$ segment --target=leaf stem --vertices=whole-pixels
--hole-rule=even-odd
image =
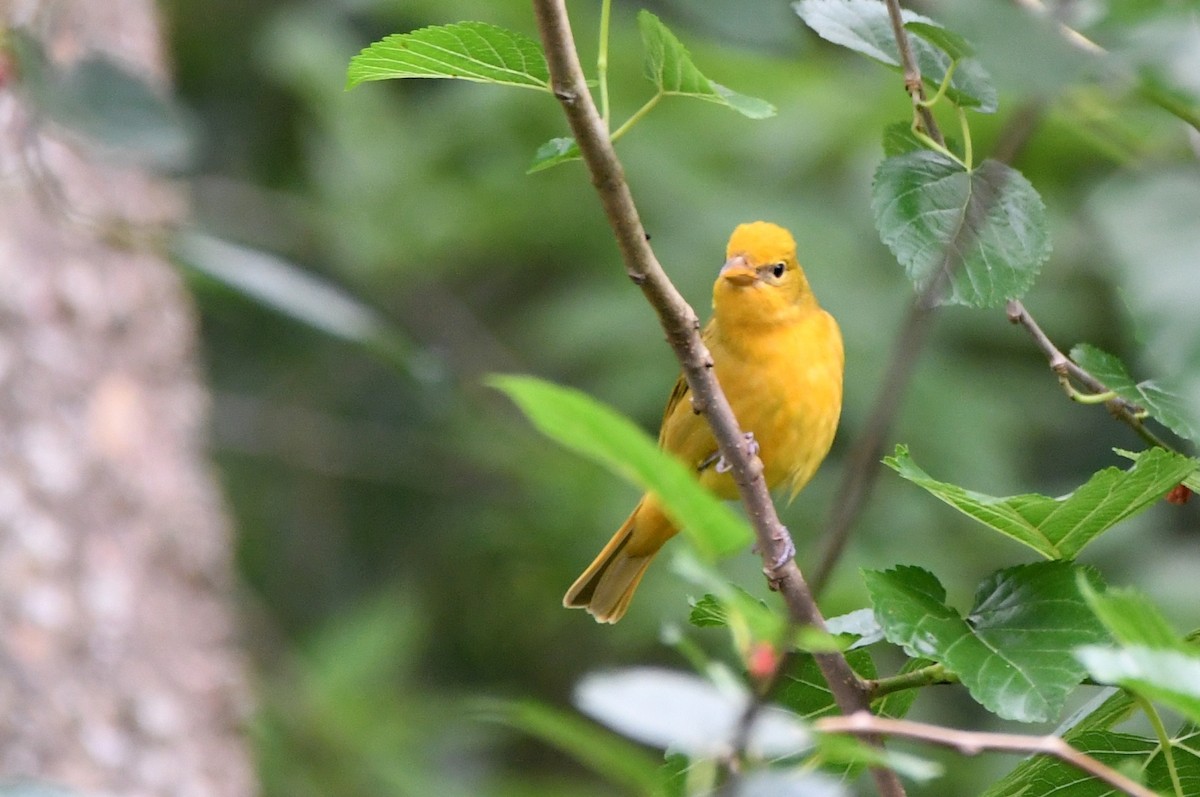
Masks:
[[[611,0],[602,0],[599,30],[599,43],[597,61],[597,74],[599,86],[601,115],[605,128],[609,130],[610,122],[610,110],[607,78],[608,64],[608,50],[611,9]]]
[[[1161,716],[1152,703],[1142,695],[1133,694],[1134,699],[1150,721],[1162,748],[1164,760],[1171,780],[1174,793],[1177,797],[1185,797],[1174,759],[1171,739],[1162,721]]]
[[[959,62],[958,60],[952,60],[937,91],[933,97],[926,100],[917,100],[916,104],[925,108],[930,109],[944,97],[951,83],[952,78]]]
[[[956,106],[955,109],[959,121],[961,134],[963,139],[964,163],[966,170],[969,172],[973,170],[973,144],[966,112],[961,106]]]
[[[664,95],[662,91],[660,90],[635,112],[615,131],[610,135],[610,141],[615,142],[644,117],[660,102]]]
[[[878,717],[866,712],[859,712],[849,716],[825,717],[814,722],[814,727],[818,732],[869,735],[899,736],[954,749],[965,755],[974,755],[987,751],[1049,755],[1132,797],[1158,797],[1154,792],[1092,757],[1081,752],[1056,735],[1028,736],[1012,734],[963,731],[910,721]]]
[[[914,136],[928,148],[941,154],[957,163],[967,171],[970,171],[968,164],[945,145],[937,141],[921,130],[917,119],[915,116],[911,130]]]
[[[866,681],[872,701],[890,694],[909,689],[932,685],[958,683],[959,679],[957,675],[946,670],[943,664],[936,663],[906,673],[902,673],[888,677]]]

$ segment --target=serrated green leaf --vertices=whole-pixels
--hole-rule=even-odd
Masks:
[[[894,68],[900,68],[899,50],[896,44],[886,6],[876,0],[802,0],[793,4],[793,9],[819,36],[831,42],[848,48]],[[947,30],[939,37],[941,43],[929,42],[923,34],[930,29],[946,29],[933,20],[904,9],[901,16],[910,30],[910,46],[925,83],[933,90],[939,87],[954,59],[942,47],[960,40],[965,48],[970,48],[961,38]],[[955,69],[947,95],[955,104],[990,114],[998,108],[998,96],[989,75],[980,62],[973,58],[963,58]],[[918,30],[910,29],[913,22],[918,24]]]
[[[453,24],[427,27],[407,33],[390,35],[366,48],[351,59],[347,75],[347,89],[366,81],[399,78],[436,78],[457,79],[550,91],[548,67],[539,43],[524,34],[481,22],[463,22]]]
[[[1078,649],[1075,654],[1095,680],[1121,686],[1145,697],[1163,703],[1194,722],[1200,722],[1200,655],[1182,650],[1156,649],[1137,645],[1114,648],[1088,644]]]
[[[650,437],[625,417],[579,391],[554,385],[532,377],[492,376],[487,382],[507,394],[542,432],[562,444],[594,460],[658,497],[671,517],[678,522],[698,550],[711,558],[743,549],[753,537],[747,524],[735,515],[729,507],[702,487],[692,472],[678,460],[662,451]]]
[[[910,655],[933,659],[955,673],[977,701],[1002,718],[1028,722],[1052,720],[1085,673],[1072,650],[1105,639],[1106,634],[1078,591],[1075,566],[1064,562],[1042,562],[1000,570],[980,584],[972,610],[965,619],[944,603],[945,591],[932,573],[911,566],[887,571],[865,571],[864,576],[877,615],[890,642],[903,646]]]
[[[811,654],[804,653],[793,656],[793,662],[782,676],[772,696],[779,704],[809,721],[821,717],[835,714],[839,711],[829,686],[815,659]],[[845,652],[846,661],[859,676],[870,679],[875,678],[877,674],[873,659],[866,650],[860,649]]]
[[[1082,753],[1139,780],[1156,793],[1173,794],[1174,789],[1159,740],[1130,734],[1105,731],[1087,731],[1070,740],[1071,745]],[[982,797],[1116,797],[1118,792],[1071,765],[1046,755],[1024,761],[1014,772],[988,790]],[[1172,740],[1172,756],[1185,795],[1197,794],[1200,787],[1200,759],[1197,755],[1196,729],[1188,727]]]
[[[533,160],[526,173],[531,174],[568,162],[581,159],[581,154],[574,137],[560,137],[551,139],[540,146],[536,152]]]
[[[1180,436],[1194,442],[1200,442],[1200,427],[1190,415],[1188,404],[1177,391],[1151,380],[1135,383],[1122,361],[1117,357],[1089,344],[1079,344],[1072,348],[1069,355],[1071,359],[1094,376],[1119,396],[1147,410],[1151,416]]]
[[[1122,689],[1108,688],[1087,704],[1055,731],[1064,741],[1094,757],[1098,745],[1093,739],[1104,739],[1107,731],[1127,720],[1137,707],[1134,697]],[[1105,794],[1098,791],[1076,793],[1071,791],[1057,792],[1052,790],[1062,786],[1060,780],[1064,774],[1068,777],[1079,777],[1078,768],[1068,767],[1070,773],[1059,772],[1065,768],[1060,760],[1047,756],[1032,756],[1023,760],[1003,778],[992,785],[981,797],[1031,797],[1035,794],[1060,797],[1070,794],[1080,797],[1084,795]],[[1121,761],[1104,761],[1110,765],[1121,766]]]
[[[1187,487],[1194,493],[1200,493],[1200,460],[1192,459],[1195,464],[1195,469],[1181,480],[1181,484]],[[1114,452],[1135,462],[1139,460],[1145,451],[1136,452],[1123,449],[1114,449]]]
[[[718,605],[723,624],[731,628],[732,634],[742,648],[752,640],[762,640],[774,644],[780,640],[787,627],[786,619],[761,600],[731,582],[714,568],[700,561],[691,550],[685,548],[676,551],[672,558],[671,564],[673,571],[689,582],[710,594]],[[717,610],[704,615],[710,621],[717,621]]]
[[[1045,209],[1039,194],[1019,172],[995,160],[987,160],[970,172],[941,153],[923,150],[886,158],[876,170],[872,191],[872,206],[879,235],[906,271],[918,292],[924,294],[936,280],[931,300],[939,304],[962,304],[975,307],[993,307],[1021,297],[1032,285],[1050,251]]]
[[[526,733],[564,752],[602,776],[638,793],[661,794],[663,781],[657,762],[640,747],[603,728],[572,714],[529,700],[510,700],[489,699],[476,702],[472,707],[478,719],[499,723]]]
[[[1161,449],[1149,450],[1126,472],[1112,466],[1098,472],[1069,496],[1058,499],[1036,494],[995,497],[935,480],[917,466],[904,446],[898,446],[894,455],[884,459],[884,464],[961,512],[1052,559],[1072,559],[1091,541],[1111,527],[1153,504],[1196,467],[1193,459]]]
[[[645,56],[644,67],[646,76],[663,94],[694,97],[726,106],[752,119],[763,119],[775,115],[776,108],[766,101],[740,94],[710,80],[699,71],[687,50],[674,34],[653,13],[643,10],[638,14],[638,23],[641,31]]]
[[[708,593],[698,600],[692,602],[689,614],[689,623],[697,627],[722,627],[727,625],[728,619],[726,610],[714,594]]]

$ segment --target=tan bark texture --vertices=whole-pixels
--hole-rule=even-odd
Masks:
[[[115,162],[99,148],[44,119],[8,63],[0,76],[0,780],[47,782],[82,795],[244,797],[257,792],[243,727],[249,711],[246,665],[239,651],[231,602],[231,535],[202,440],[208,400],[197,369],[197,322],[177,270],[138,236],[114,235],[114,230],[154,230],[177,223],[187,211],[180,190],[166,180]],[[0,0],[0,28],[22,28],[41,42],[52,62],[61,66],[101,50],[160,86],[165,72],[156,10],[151,0]]]

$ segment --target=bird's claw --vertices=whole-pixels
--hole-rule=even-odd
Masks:
[[[755,438],[753,432],[746,432],[742,435],[746,442],[749,456],[757,456],[760,450],[760,447]],[[721,473],[725,473],[731,470],[731,466],[727,461],[723,455],[717,459],[715,467],[716,472]]]
[[[771,537],[776,542],[781,544],[779,552],[774,558],[769,566],[764,567],[763,571],[774,584],[778,577],[777,571],[796,555],[796,548],[791,536],[786,527],[780,525],[777,533]],[[754,548],[754,553],[760,553],[757,544]]]

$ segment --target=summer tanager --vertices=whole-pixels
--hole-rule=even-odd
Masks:
[[[739,225],[733,232],[713,292],[713,316],[703,332],[717,378],[743,431],[754,437],[768,487],[787,486],[791,498],[808,482],[831,447],[841,410],[844,361],[842,338],[835,319],[820,307],[797,260],[794,240],[786,229],[761,221]],[[652,557],[679,530],[651,493],[646,495],[588,568],[565,593],[564,606],[584,608],[600,623],[615,623],[624,615]],[[695,469],[702,484],[723,499],[736,498],[738,489],[719,455],[709,424],[692,409],[687,382],[680,376],[667,404],[659,437],[660,446]]]

